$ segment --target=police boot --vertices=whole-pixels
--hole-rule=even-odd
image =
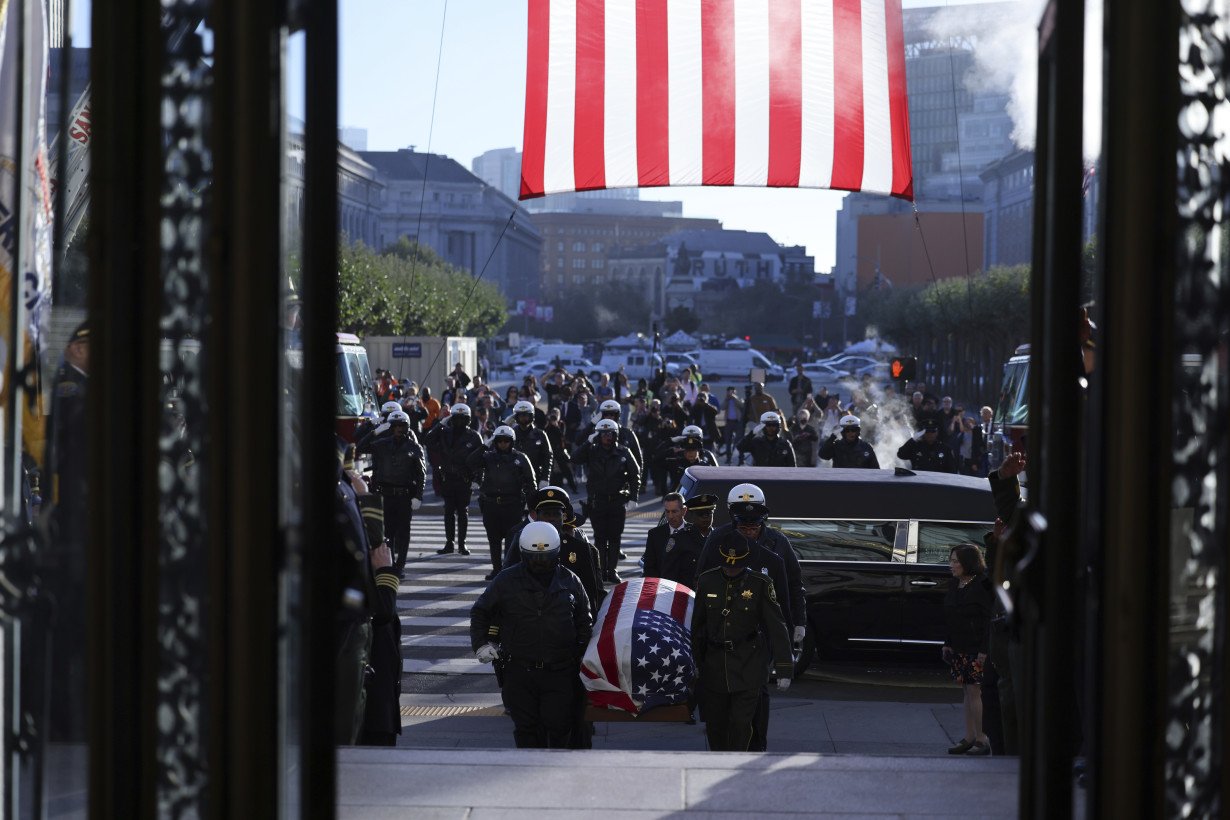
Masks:
[[[468,526],[468,517],[459,517],[457,523],[457,550],[460,555],[468,556],[472,552],[466,547],[465,543]]]

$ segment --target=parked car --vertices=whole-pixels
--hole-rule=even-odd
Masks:
[[[695,357],[687,353],[667,353],[664,358],[664,366],[668,373],[673,375],[677,375],[689,366],[699,366]]]
[[[764,491],[770,512],[769,523],[789,537],[800,561],[807,598],[808,635],[798,667],[801,673],[818,653],[822,655],[846,654],[860,649],[893,650],[905,655],[923,649],[934,662],[945,635],[943,600],[949,581],[948,555],[951,547],[963,543],[981,544],[996,516],[989,485],[985,479],[922,471],[896,470],[699,467],[686,470],[679,489],[688,497],[698,493],[713,493],[723,500],[735,483],[754,482]],[[723,504],[718,506],[715,527],[729,519]]]
[[[804,374],[816,385],[832,385],[850,376],[850,372],[822,362],[803,363]]]
[[[775,381],[784,379],[784,370],[778,365],[774,364],[760,352],[750,349],[704,349],[690,352],[701,368],[703,377],[708,381],[727,381],[746,382],[749,374],[755,367],[765,370],[766,381]]]
[[[821,360],[816,364],[825,364],[851,372],[855,371],[859,368],[870,365],[880,363],[880,360],[871,356],[860,354],[842,354]]]

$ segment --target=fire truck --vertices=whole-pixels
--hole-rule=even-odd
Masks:
[[[1021,344],[1004,366],[1002,385],[993,420],[994,428],[991,445],[992,465],[1000,463],[1009,452],[1025,450],[1025,439],[1028,429],[1029,374],[1030,366],[1030,344]]]
[[[371,416],[375,411],[375,390],[366,349],[356,335],[347,333],[337,333],[336,358],[337,387],[338,391],[335,429],[338,435],[349,442],[353,442],[355,429],[363,419]]]

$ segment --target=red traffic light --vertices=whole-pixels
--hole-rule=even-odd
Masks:
[[[911,381],[915,379],[917,361],[916,357],[897,357],[890,360],[889,367],[892,380],[902,380]]]
[[[749,341],[750,343],[750,336],[748,335],[746,335],[743,337],[745,341]]]

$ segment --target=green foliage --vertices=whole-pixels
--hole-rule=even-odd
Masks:
[[[919,376],[966,401],[991,401],[998,387],[999,369],[1018,345],[1028,340],[1030,317],[1030,267],[997,267],[970,277],[950,277],[916,288],[899,288],[867,291],[860,296],[859,311],[870,331],[874,329],[883,339],[897,346],[904,354],[917,356],[926,375]]]
[[[700,325],[700,319],[693,310],[678,305],[666,313],[663,319],[664,328],[669,335],[681,330],[690,335],[696,332]]]
[[[363,335],[466,335],[484,338],[494,334],[505,322],[507,314],[504,298],[495,286],[485,282],[476,283],[469,274],[450,266],[429,248],[410,243],[403,237],[387,254],[378,254],[360,242],[341,245],[339,264],[339,330]]]

